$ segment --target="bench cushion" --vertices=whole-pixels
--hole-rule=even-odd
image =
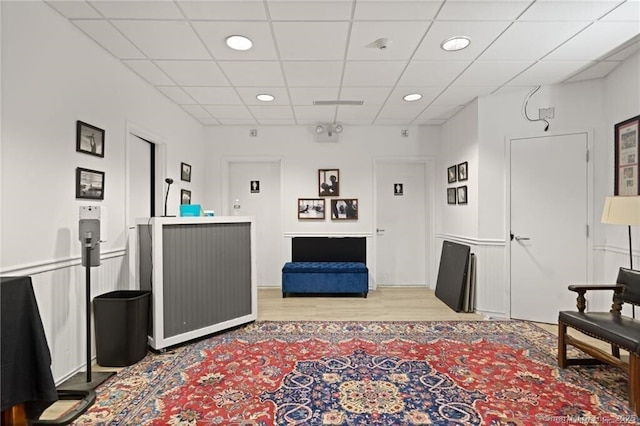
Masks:
[[[337,273],[335,274],[344,273],[368,273],[368,270],[365,264],[361,262],[287,262],[282,269],[282,273]]]
[[[604,340],[615,344],[622,348],[636,353],[640,353],[640,320],[620,315],[607,312],[597,312],[583,313],[572,311],[561,311],[559,314],[559,321],[594,337],[598,337]]]

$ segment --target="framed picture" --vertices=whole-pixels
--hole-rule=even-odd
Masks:
[[[456,188],[447,188],[447,203],[450,204],[456,204],[457,200],[456,193]]]
[[[181,162],[181,180],[184,181],[190,182],[191,180],[191,165],[188,164],[183,162],[182,164]]]
[[[358,220],[358,199],[331,199],[331,220]]]
[[[105,131],[101,129],[81,121],[77,121],[76,132],[76,151],[81,152],[100,157],[104,157],[104,145]]]
[[[191,204],[191,192],[190,190],[182,189],[181,190],[181,204]]]
[[[256,180],[252,180],[251,182],[250,180],[250,192],[253,193],[260,193],[260,181]]]
[[[453,166],[452,166],[447,169],[447,173],[448,183],[453,183],[457,181],[457,166],[455,165]]]
[[[325,219],[325,199],[298,199],[298,219]]]
[[[318,172],[318,178],[319,196],[339,196],[339,169],[319,169]]]
[[[460,204],[467,204],[468,199],[467,196],[467,186],[462,186],[457,188],[457,203]]]
[[[464,162],[457,165],[457,172],[458,181],[466,181],[468,178],[468,162]]]
[[[92,170],[78,167],[76,170],[76,199],[85,199],[104,200],[104,181],[105,173],[100,171]]]
[[[614,195],[640,195],[640,189],[638,176],[639,142],[640,115],[614,125],[615,141],[615,162]]]

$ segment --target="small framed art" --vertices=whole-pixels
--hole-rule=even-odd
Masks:
[[[78,167],[76,170],[76,199],[83,199],[104,200],[104,184],[105,174],[104,172],[88,169]]]
[[[447,170],[447,175],[448,183],[453,183],[457,181],[457,166],[455,165],[450,167]]]
[[[458,181],[466,181],[468,178],[468,162],[464,162],[457,165],[457,172]]]
[[[181,162],[181,180],[184,181],[190,182],[191,180],[191,165],[188,164],[183,162],[182,164]]]
[[[626,196],[627,195],[640,195],[640,190],[638,174],[639,145],[640,115],[614,125],[615,141],[615,160],[614,195]]]
[[[460,204],[467,204],[468,200],[467,193],[467,186],[462,186],[457,188],[457,203]]]
[[[331,220],[358,220],[358,199],[331,199]]]
[[[191,204],[191,192],[190,190],[182,189],[181,190],[181,204]]]
[[[77,121],[76,132],[76,151],[100,157],[104,157],[105,130],[99,128],[81,121]]]
[[[319,196],[339,196],[339,169],[318,169],[318,178]]]
[[[325,199],[304,199],[300,198],[298,201],[298,219],[325,219]]]
[[[454,187],[450,188],[447,188],[447,203],[450,204],[456,204],[457,200],[456,193],[456,188],[452,188]]]

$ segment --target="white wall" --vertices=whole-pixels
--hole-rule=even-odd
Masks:
[[[3,275],[31,275],[52,354],[54,378],[59,381],[81,366],[84,359],[84,275],[79,263],[81,245],[78,239],[78,206],[96,203],[108,209],[108,241],[102,244],[102,265],[92,270],[92,295],[96,295],[115,289],[128,287],[125,257],[126,232],[125,163],[127,125],[132,123],[157,135],[167,144],[167,174],[177,178],[181,160],[192,164],[194,172],[190,188],[199,194],[204,185],[204,167],[202,158],[204,131],[202,126],[178,107],[144,82],[70,24],[49,6],[41,2],[2,2],[2,68],[1,225],[2,233],[0,263]],[[105,172],[104,201],[75,200],[75,170],[77,166]],[[76,152],[76,119],[106,130],[105,157],[101,158]],[[173,190],[172,204],[177,205],[179,191]]]

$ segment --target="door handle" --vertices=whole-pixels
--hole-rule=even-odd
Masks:
[[[518,241],[523,241],[530,240],[530,238],[528,237],[515,236],[515,240]]]
[[[381,232],[385,232],[385,229],[376,228],[376,232],[379,232],[377,233]]]

